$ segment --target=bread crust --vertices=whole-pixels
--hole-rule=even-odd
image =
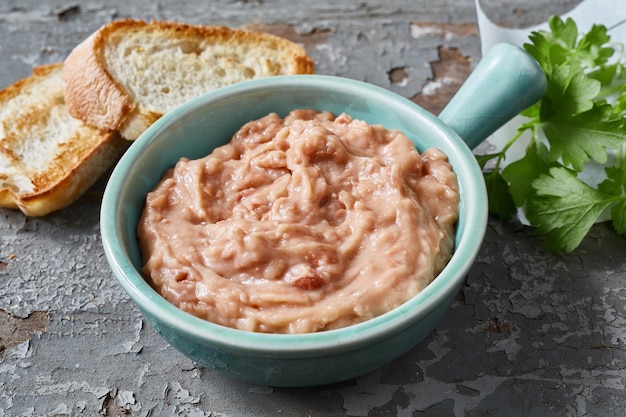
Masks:
[[[290,69],[282,70],[281,74],[309,74],[314,72],[314,63],[302,47],[286,39],[263,32],[240,29],[233,29],[221,26],[208,26],[192,25],[175,22],[155,21],[148,22],[130,19],[115,21],[103,26],[75,48],[66,59],[64,69],[65,94],[67,105],[71,115],[101,129],[120,130],[123,137],[133,140],[164,113],[158,109],[149,109],[141,107],[119,80],[115,79],[107,67],[104,49],[116,46],[111,44],[114,35],[127,34],[139,34],[146,37],[153,36],[186,41],[191,45],[199,45],[207,42],[218,45],[246,45],[274,51],[274,58]],[[199,95],[206,91],[198,91]]]
[[[128,145],[128,141],[123,140],[118,132],[98,129],[70,118],[65,107],[61,74],[63,63],[57,63],[34,68],[32,76],[22,79],[0,91],[0,105],[7,113],[2,114],[0,134],[0,207],[19,209],[28,216],[42,216],[66,207],[78,199],[112,166]],[[12,100],[19,99],[20,95],[36,97],[36,101],[21,105]],[[50,130],[49,126],[63,125],[59,130]]]
[[[63,78],[65,86],[65,98],[68,111],[72,116],[100,129],[111,130],[117,130],[128,113],[132,111],[134,107],[132,100],[124,90],[106,71],[102,51],[107,27],[95,32],[73,50],[66,59],[63,68]]]
[[[47,186],[40,188],[35,193],[21,195],[11,192],[11,196],[16,206],[25,214],[32,217],[37,217],[46,215],[64,208],[70,205],[80,198],[87,190],[91,188],[102,175],[112,167],[119,157],[127,147],[128,143],[116,132],[101,131],[93,133],[98,135],[99,139],[97,145],[80,151],[80,157],[72,166],[66,166],[61,169],[57,167],[51,167],[57,174],[52,182],[50,178],[45,181]]]

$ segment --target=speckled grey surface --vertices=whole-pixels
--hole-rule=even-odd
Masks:
[[[617,237],[606,225],[596,225],[579,250],[569,256],[546,253],[530,228],[491,219],[482,250],[453,306],[434,332],[402,358],[368,375],[333,386],[295,389],[272,388],[239,382],[199,367],[162,341],[146,323],[112,277],[100,244],[98,217],[104,179],[71,208],[34,220],[12,210],[0,211],[0,319],[19,325],[39,314],[39,322],[20,344],[6,344],[0,352],[0,416],[88,415],[195,416],[624,416],[626,399],[626,239]],[[460,31],[447,35],[410,31],[413,21],[471,27],[475,22],[473,0],[336,2],[332,1],[213,1],[191,0],[173,3],[151,1],[49,2],[8,0],[0,4],[0,88],[28,75],[34,65],[62,60],[74,45],[102,24],[116,18],[171,19],[197,23],[293,28],[292,36],[305,43],[310,54],[315,58],[318,72],[365,80],[392,89],[407,97],[417,95],[432,76],[430,62],[438,60],[438,47],[456,48],[475,62],[481,49],[476,31]],[[531,8],[520,1],[484,1],[491,18],[509,24],[533,23],[544,13],[565,11],[576,1],[562,2],[539,1]],[[389,72],[400,67],[407,73],[404,82],[390,82]]]

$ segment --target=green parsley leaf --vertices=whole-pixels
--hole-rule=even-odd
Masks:
[[[616,99],[614,105],[614,111],[618,114],[622,114],[622,116],[626,115],[626,90],[625,88],[624,92],[620,93]]]
[[[612,224],[617,233],[621,235],[626,236],[626,200],[625,200],[618,203],[612,207],[611,212]]]
[[[607,118],[609,111],[598,104],[588,111],[566,118],[562,116],[542,125],[543,130],[550,144],[549,156],[551,161],[558,161],[560,158],[565,166],[570,166],[580,173],[583,169],[585,164],[592,158],[599,163],[605,163],[607,159],[607,149],[618,149],[621,144],[626,142],[626,132],[623,119],[611,120]]]
[[[574,48],[578,35],[578,31],[575,22],[571,19],[563,21],[557,16],[553,16],[549,20],[550,31],[537,31],[530,34],[529,39],[533,42],[526,46],[527,51],[535,58],[542,67],[548,76],[552,73],[552,67],[561,65],[567,60],[570,55],[570,51]]]
[[[549,164],[547,154],[547,149],[544,144],[532,141],[527,148],[524,156],[520,159],[506,166],[502,171],[502,176],[509,185],[509,191],[516,206],[520,207],[524,206],[528,196],[533,194],[532,181],[540,175],[548,172]],[[518,181],[519,178],[526,178],[526,181]]]
[[[575,47],[578,36],[578,31],[577,26],[571,17],[564,21],[557,17],[554,16],[549,19],[549,26],[552,34],[547,34],[554,45],[561,47],[565,52]],[[557,58],[556,62],[560,63]]]
[[[538,225],[538,233],[546,235],[546,244],[549,249],[570,252],[578,246],[603,211],[613,204],[614,197],[600,192],[581,181],[568,169],[560,167],[550,168],[548,175],[542,175],[532,183],[537,193],[528,199],[526,215],[530,221]]]
[[[580,61],[580,66],[588,68],[592,68],[605,65],[615,52],[614,48],[603,46],[609,43],[610,37],[607,32],[607,28],[602,25],[594,24],[589,31],[584,35],[581,38],[578,45],[578,52],[577,57]]]
[[[623,194],[626,190],[626,171],[619,166],[615,165],[616,166],[610,166],[605,168],[607,178],[598,185],[598,190],[607,194],[615,195],[619,195]]]
[[[600,82],[602,87],[606,87],[611,85],[615,78],[620,67],[620,63],[616,63],[603,66],[589,73],[588,76]]]
[[[485,175],[485,181],[488,193],[488,204],[489,212],[495,214],[501,218],[508,220],[517,212],[516,206],[509,192],[509,187],[506,181],[502,177],[501,173],[497,170],[495,170]]]
[[[577,115],[593,108],[594,101],[601,89],[601,82],[597,80],[588,78],[582,71],[575,71],[569,66],[565,66],[554,70],[547,89],[545,98],[549,100],[549,105],[542,105],[541,117],[543,121],[548,121],[552,118],[563,118],[573,115]]]
[[[605,168],[607,178],[598,185],[598,190],[606,194],[612,195],[621,200],[611,208],[611,217],[614,228],[619,234],[626,236],[626,158],[622,149],[616,156],[616,164]]]

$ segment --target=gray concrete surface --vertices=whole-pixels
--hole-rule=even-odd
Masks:
[[[198,366],[163,342],[144,320],[115,281],[104,258],[98,229],[99,205],[106,178],[68,209],[34,220],[12,210],[0,210],[0,416],[377,416],[448,417],[475,416],[624,416],[626,402],[626,240],[615,235],[606,224],[597,225],[579,249],[571,255],[548,254],[529,228],[491,218],[483,248],[454,304],[436,330],[402,358],[370,374],[332,386],[292,389],[258,386],[236,381]],[[316,62],[317,72],[364,80],[393,90],[438,112],[480,56],[473,0],[319,1],[249,0],[121,1],[0,1],[0,88],[28,75],[35,65],[63,60],[73,46],[105,22],[126,17],[262,28],[303,43]],[[569,9],[577,2],[485,0],[484,5],[491,18],[506,25],[524,26]]]

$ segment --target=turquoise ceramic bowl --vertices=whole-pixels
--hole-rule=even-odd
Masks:
[[[487,219],[487,197],[481,172],[468,146],[458,133],[475,145],[519,110],[536,100],[542,91],[542,79],[525,53],[506,45],[505,50],[484,61],[520,55],[522,61],[529,64],[529,75],[510,82],[498,94],[493,87],[493,75],[489,77],[491,98],[482,101],[470,98],[484,82],[481,69],[455,98],[459,110],[447,110],[448,124],[413,103],[387,90],[365,83],[342,78],[318,75],[274,77],[246,82],[223,88],[198,98],[167,114],[152,126],[130,147],[113,172],[103,198],[101,217],[101,230],[105,253],[115,276],[149,322],[166,341],[193,360],[207,367],[246,381],[273,386],[307,386],[333,383],[367,373],[398,357],[412,348],[431,331],[449,308],[478,252],[485,232]],[[141,262],[135,231],[146,195],[160,179],[162,175],[182,157],[197,158],[207,155],[216,147],[229,141],[235,131],[246,122],[273,112],[283,115],[296,108],[311,108],[339,113],[346,112],[355,118],[401,130],[414,141],[419,151],[434,145],[446,153],[459,179],[461,203],[454,255],[445,269],[424,291],[395,310],[366,322],[341,329],[311,334],[294,335],[253,333],[223,327],[194,317],[174,307],[153,290],[140,274]],[[486,103],[481,110],[478,101]],[[529,87],[536,92],[528,94]]]

